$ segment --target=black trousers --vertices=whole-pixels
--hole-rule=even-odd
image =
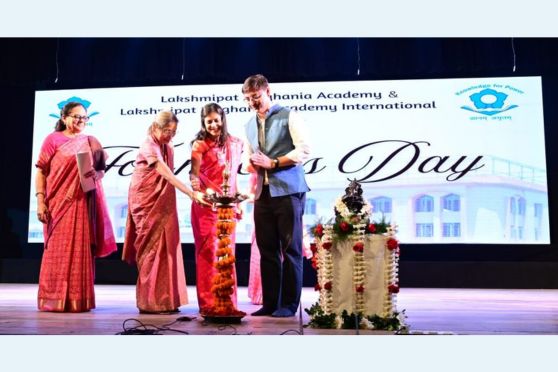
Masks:
[[[285,196],[271,197],[268,186],[264,186],[259,199],[255,201],[254,214],[256,238],[261,257],[260,261],[262,281],[263,307],[269,311],[273,311],[279,308],[287,308],[296,313],[300,301],[302,286],[303,260],[302,252],[303,230],[303,216],[306,198],[305,193],[297,193]]]

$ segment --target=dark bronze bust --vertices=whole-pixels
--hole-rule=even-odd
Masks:
[[[362,195],[363,193],[361,186],[354,178],[345,190],[345,194],[342,198],[343,202],[352,213],[359,213],[365,202]]]

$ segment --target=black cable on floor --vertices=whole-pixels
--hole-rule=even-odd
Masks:
[[[290,333],[295,333],[293,334],[301,335],[301,334],[298,330],[292,329],[288,329],[290,330],[287,330],[279,334],[280,335],[286,335]]]
[[[300,303],[299,306],[299,330],[289,329],[279,334],[281,335],[285,335],[290,333],[294,333],[300,335],[304,335],[302,320],[302,303]]]
[[[185,331],[180,330],[171,328],[165,325],[160,327],[152,324],[146,324],[137,319],[130,318],[123,321],[122,327],[124,331],[116,333],[116,335],[160,335],[165,334],[163,332],[174,332],[189,335],[189,333]],[[140,324],[134,327],[127,327],[127,322],[133,321]],[[178,322],[176,321],[171,323],[168,325]]]
[[[180,322],[188,322],[192,321],[196,319],[196,317],[180,316],[182,317],[178,317],[177,319],[170,323],[167,323],[160,326],[165,328],[169,327],[174,324]]]
[[[225,334],[228,335],[251,335],[254,333],[252,332],[242,333],[238,333],[238,332],[237,328],[229,324],[224,324],[214,323],[210,321],[205,320],[201,322],[202,327],[203,326],[217,326],[217,331],[221,331],[220,332],[224,331],[229,328],[233,330],[233,333],[229,334]]]

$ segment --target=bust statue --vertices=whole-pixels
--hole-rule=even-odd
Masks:
[[[365,203],[365,202],[362,196],[363,192],[360,184],[354,178],[345,190],[345,194],[342,198],[343,202],[351,212],[356,213],[360,212],[361,209]]]

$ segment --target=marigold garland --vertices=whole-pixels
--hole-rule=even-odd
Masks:
[[[217,271],[212,280],[213,284],[211,290],[214,297],[214,306],[203,316],[224,317],[230,317],[245,316],[244,312],[238,310],[233,303],[231,297],[234,293],[235,281],[233,274],[233,268],[236,260],[232,248],[232,240],[229,236],[233,233],[236,226],[234,208],[231,206],[219,206],[217,209],[217,217],[216,232],[218,240],[216,254],[216,261],[214,265]]]

